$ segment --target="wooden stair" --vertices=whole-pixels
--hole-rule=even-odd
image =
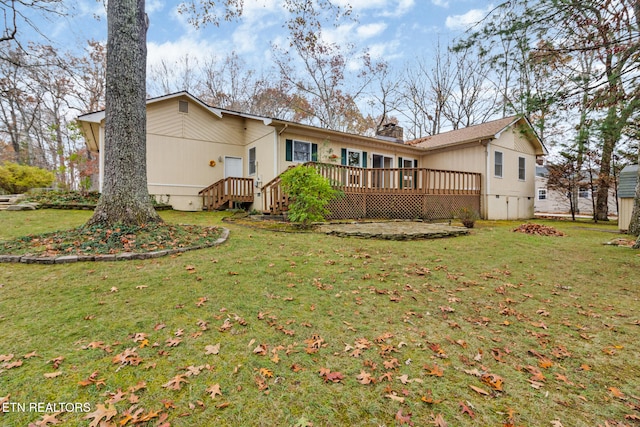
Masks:
[[[203,199],[203,209],[211,211],[221,209],[234,203],[253,203],[254,199],[254,186],[252,178],[246,178],[228,177],[212,184],[199,192]]]

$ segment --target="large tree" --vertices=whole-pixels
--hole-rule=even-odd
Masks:
[[[597,181],[597,220],[607,220],[609,189],[612,183],[611,170],[613,153],[621,138],[622,131],[640,105],[639,65],[640,41],[638,26],[638,2],[634,0],[521,0],[501,3],[485,20],[480,30],[472,33],[463,45],[481,44],[486,53],[485,57],[502,66],[503,76],[514,70],[509,64],[517,64],[518,99],[524,102],[524,114],[529,114],[536,111],[540,100],[549,99],[546,93],[539,93],[532,83],[536,77],[531,71],[531,51],[572,58],[556,65],[563,65],[564,78],[558,81],[565,86],[563,91],[554,92],[577,96],[574,105],[582,104],[581,93],[587,92],[587,104],[597,120],[600,154],[600,171]],[[591,69],[598,72],[588,79],[587,88],[577,71],[580,58],[586,53],[595,61]],[[578,125],[576,141],[580,142],[587,133],[581,126],[590,126],[590,120],[583,120]],[[507,81],[514,81],[504,77],[505,87]]]
[[[136,225],[161,221],[151,202],[147,187],[146,160],[146,34],[148,26],[144,0],[118,0],[108,2],[107,7],[108,32],[107,47],[104,172],[103,191],[93,215],[88,223],[110,226],[120,223],[127,225]]]

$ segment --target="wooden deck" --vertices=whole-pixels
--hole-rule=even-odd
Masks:
[[[344,196],[331,202],[329,208],[332,219],[345,218],[418,218],[432,219],[451,218],[454,212],[464,207],[480,211],[481,175],[476,173],[418,168],[378,168],[371,169],[310,162],[305,165],[314,167],[331,182],[332,186],[342,192]],[[262,187],[264,205],[263,212],[270,214],[280,214],[287,210],[288,198],[280,186],[280,178],[277,177]]]

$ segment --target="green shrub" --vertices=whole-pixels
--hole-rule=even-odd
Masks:
[[[289,197],[288,217],[290,221],[300,224],[307,228],[312,222],[323,221],[329,213],[327,206],[329,202],[340,194],[340,192],[332,188],[328,179],[324,177],[312,166],[302,165],[288,170],[281,175],[281,181],[283,190]]]
[[[46,187],[50,186],[53,182],[55,178],[53,173],[44,169],[32,166],[20,165],[16,163],[6,162],[0,168],[0,187],[7,192],[15,194],[19,193],[23,193],[33,188]]]
[[[479,213],[474,209],[467,207],[461,207],[457,212],[457,217],[463,224],[467,228],[473,228],[476,220],[480,218]]]

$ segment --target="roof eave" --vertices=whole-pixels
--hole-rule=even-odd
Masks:
[[[387,141],[378,138],[343,132],[334,130],[326,129],[308,125],[276,119],[271,119],[268,125],[285,127],[289,130],[294,129],[298,129],[316,133],[327,134],[340,138],[356,139],[360,142],[372,145],[382,145],[388,147],[392,147],[399,149],[416,152],[424,152],[426,148],[397,142]]]

